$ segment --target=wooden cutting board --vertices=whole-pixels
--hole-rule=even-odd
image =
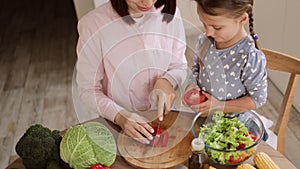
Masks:
[[[163,134],[167,130],[169,135],[168,144],[166,147],[159,146],[157,147],[153,147],[149,145],[144,145],[121,133],[118,138],[117,143],[118,148],[121,155],[129,164],[137,168],[150,169],[170,168],[183,163],[188,159],[191,153],[191,149],[190,147],[193,136],[191,132],[191,126],[192,120],[186,116],[179,112],[171,112],[165,116],[163,121],[160,125]],[[157,124],[157,120],[152,122],[154,125]]]

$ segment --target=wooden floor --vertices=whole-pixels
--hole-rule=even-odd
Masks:
[[[12,0],[0,0],[0,22],[2,26],[0,26],[0,168],[4,168],[13,160],[17,158],[15,151],[15,147],[16,143],[28,127],[33,124],[40,123],[52,129],[62,130],[78,123],[78,119],[74,109],[72,98],[71,85],[74,66],[76,59],[75,47],[78,36],[76,29],[77,21],[72,0],[53,0],[47,1],[35,0],[19,1],[13,4]],[[287,134],[286,156],[300,169],[300,159],[297,153],[300,152],[300,119],[299,114],[293,110]],[[268,102],[260,112],[273,120],[276,116],[275,111],[279,103],[275,103],[282,98],[278,90],[271,85],[269,89],[271,94],[271,100],[274,106]]]

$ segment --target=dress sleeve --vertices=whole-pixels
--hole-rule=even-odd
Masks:
[[[252,98],[256,105],[256,108],[258,108],[265,104],[267,99],[267,78],[266,61],[265,56],[262,51],[257,50],[256,51],[250,52],[248,57],[248,61],[243,71],[242,77],[242,81],[244,81],[244,84],[246,88],[248,95]]]
[[[77,45],[77,55],[78,57],[76,65],[76,80],[79,98],[90,109],[94,112],[98,112],[99,115],[103,117],[108,119],[113,122],[116,115],[122,108],[106,95],[106,76],[103,65],[103,59],[101,45],[101,40],[100,35],[95,33],[99,28],[88,18],[84,18],[83,20],[79,21],[78,26],[79,37]]]

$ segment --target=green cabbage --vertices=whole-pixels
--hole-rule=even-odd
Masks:
[[[100,123],[96,122],[89,122],[83,124],[74,126],[68,129],[64,135],[60,144],[60,154],[61,158],[64,162],[68,163],[70,167],[77,169],[85,169],[89,167],[94,164],[101,164],[107,166],[111,166],[114,162],[116,158],[116,154],[117,150],[116,145],[114,138],[112,134],[107,127]]]

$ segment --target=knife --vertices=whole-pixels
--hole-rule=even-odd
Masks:
[[[156,136],[157,135],[159,130],[158,130],[160,127],[161,122],[158,118],[157,129],[155,135]],[[164,103],[163,112],[163,116],[166,108],[165,104]],[[159,132],[159,134],[160,134],[160,133]]]
[[[152,150],[153,152],[153,148],[157,146],[158,146],[160,138],[160,135],[162,133],[158,131],[161,131],[160,126],[161,122],[158,117],[157,121],[158,120],[156,127],[155,125],[156,129],[153,140],[151,142],[152,146]],[[165,110],[165,104],[164,106],[163,113]]]

